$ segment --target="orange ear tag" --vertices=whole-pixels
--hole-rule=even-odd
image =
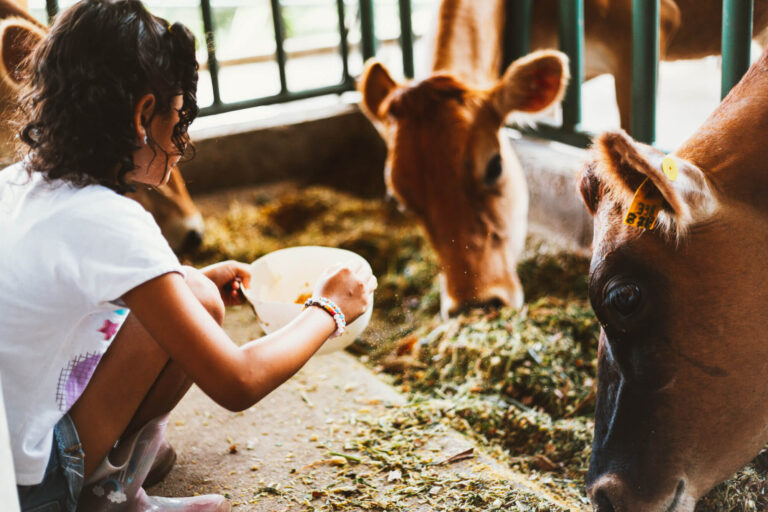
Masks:
[[[663,159],[662,164],[662,169],[667,178],[671,181],[675,181],[678,175],[678,167],[676,161],[671,157],[668,156]]]
[[[628,211],[624,219],[624,224],[643,229],[653,229],[655,225],[663,201],[661,197],[652,197],[647,193],[653,188],[652,181],[650,184],[647,177],[638,188],[634,196]]]

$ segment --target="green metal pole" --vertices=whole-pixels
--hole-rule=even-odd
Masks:
[[[532,12],[532,4],[533,0],[506,0],[505,5],[505,22],[503,40],[503,59],[501,73],[515,60],[530,53],[530,32]]]
[[[349,54],[348,33],[345,21],[345,13],[344,0],[337,0],[337,5],[338,25],[340,37],[340,54],[342,61],[343,70],[342,71],[342,83],[349,84],[351,88],[354,88],[354,80],[349,71]]]
[[[49,24],[52,23],[53,19],[59,10],[58,0],[46,0],[46,8],[48,19]]]
[[[285,34],[284,19],[283,21],[282,10],[279,0],[271,0],[271,6],[273,21],[274,33],[276,45],[276,58],[279,70],[279,75],[281,87],[281,94],[285,94],[288,90],[287,86],[286,67],[287,56],[284,48]]]
[[[725,97],[733,86],[739,81],[750,65],[750,55],[752,35],[754,0],[723,0],[722,49],[722,65],[721,98]]]
[[[569,56],[571,78],[566,93],[563,106],[563,128],[570,131],[574,131],[581,121],[581,86],[584,76],[584,5],[583,0],[559,0],[559,33],[560,49]]]
[[[399,0],[400,27],[401,31],[400,39],[401,45],[403,64],[404,75],[408,78],[413,78],[414,74],[414,38],[412,24],[412,15],[411,0]]]
[[[208,61],[208,67],[212,84],[213,98],[213,104],[217,105],[221,104],[218,63],[215,48],[215,31],[210,0],[201,0],[200,4],[201,8],[206,42]]]
[[[361,48],[363,59],[366,60],[376,55],[376,43],[374,19],[374,7],[373,0],[360,0],[361,35]]]
[[[656,102],[658,79],[659,45],[660,0],[633,0],[633,12],[632,35],[633,39],[632,64],[632,98],[631,121],[631,135],[638,140],[650,144],[655,141],[656,113]]]

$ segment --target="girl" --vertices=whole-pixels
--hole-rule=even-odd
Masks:
[[[170,25],[147,12],[138,0],[84,0],[60,14],[28,64],[29,79],[21,103],[21,140],[26,150],[25,160],[0,172],[0,366],[19,494],[23,510],[229,511],[229,503],[221,496],[172,499],[147,497],[141,486],[152,468],[154,481],[169,470],[176,455],[162,438],[167,414],[194,382],[215,401],[233,411],[253,405],[296,372],[327,338],[364,312],[377,280],[363,267],[338,266],[325,271],[303,313],[283,330],[238,348],[221,329],[225,306],[239,302],[232,290],[250,283],[248,266],[229,261],[198,270],[181,266],[149,214],[121,194],[135,184],[162,185],[184,152],[188,141],[187,128],[198,112],[196,104],[197,69],[193,35],[181,24]]]

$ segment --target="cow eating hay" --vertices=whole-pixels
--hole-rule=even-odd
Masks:
[[[472,305],[522,305],[523,293],[515,268],[525,240],[528,205],[528,192],[520,164],[509,142],[500,130],[511,112],[539,112],[560,103],[569,76],[566,55],[555,51],[542,51],[517,60],[499,78],[503,29],[503,2],[444,1],[441,5],[432,75],[420,82],[401,84],[395,82],[383,65],[374,61],[368,63],[359,84],[363,97],[363,110],[380,132],[388,147],[385,177],[389,193],[419,217],[440,260],[442,271],[441,311],[446,315]]]
[[[589,287],[591,302],[603,328],[600,343],[595,438],[588,482],[590,495],[600,511],[691,511],[697,499],[753,457],[768,440],[768,386],[764,385],[768,346],[765,328],[768,306],[768,274],[763,263],[768,255],[768,212],[764,194],[768,187],[763,135],[768,129],[768,53],[764,53],[704,124],[670,156],[634,141],[621,132],[605,134],[596,140],[592,159],[580,181],[585,203],[595,219],[594,246]]]

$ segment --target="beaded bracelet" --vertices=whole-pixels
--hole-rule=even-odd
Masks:
[[[335,332],[330,337],[336,337],[342,334],[346,327],[346,322],[344,314],[336,304],[330,300],[324,297],[315,297],[313,296],[306,300],[304,304],[304,310],[312,306],[316,306],[322,309],[330,315],[331,315],[336,324],[337,328]]]

